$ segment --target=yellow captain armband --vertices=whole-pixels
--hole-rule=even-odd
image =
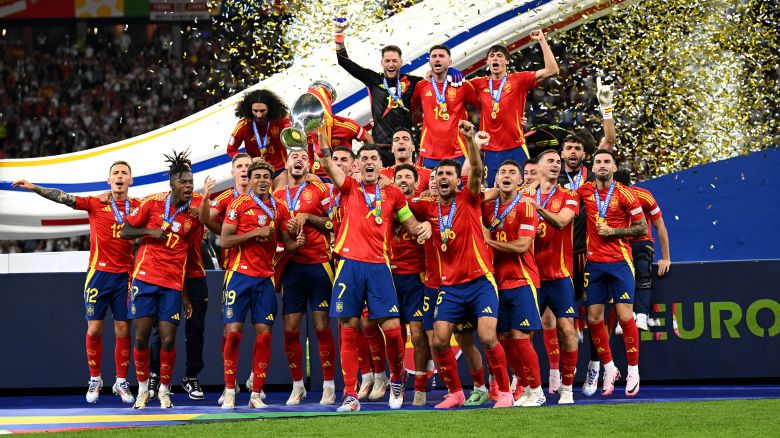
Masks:
[[[403,222],[413,216],[413,214],[410,209],[408,205],[406,205],[396,213],[396,218],[400,221],[398,222]]]

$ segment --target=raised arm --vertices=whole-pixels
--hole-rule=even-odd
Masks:
[[[462,119],[459,123],[459,130],[466,140],[468,145],[468,161],[469,165],[468,182],[468,190],[475,196],[480,196],[481,190],[481,185],[483,174],[483,165],[480,153],[480,148],[488,143],[490,136],[485,132],[479,132],[475,134],[475,127],[469,122]]]
[[[555,75],[560,71],[553,53],[546,40],[544,34],[541,30],[537,29],[530,32],[530,40],[537,41],[542,50],[544,62],[544,67],[540,70],[536,70],[536,78],[537,82],[551,76]]]
[[[203,201],[199,208],[198,217],[201,223],[202,223],[212,232],[216,234],[221,234],[221,224],[216,219],[217,213],[215,209],[211,209],[209,199],[211,192],[217,182],[209,176],[205,180],[203,192]]]
[[[613,91],[611,85],[603,85],[600,77],[597,77],[597,97],[599,101],[602,114],[602,125],[604,132],[604,136],[599,145],[599,149],[604,149],[613,150],[616,142],[616,134],[615,123],[613,117]]]
[[[338,64],[348,72],[352,76],[364,83],[369,82],[372,77],[376,75],[376,73],[357,64],[349,58],[344,42],[344,32],[349,26],[348,21],[340,19],[336,19],[334,22],[334,39],[336,47]]]
[[[334,163],[331,158],[330,139],[325,129],[320,129],[319,136],[319,142],[322,155],[320,162],[323,169],[331,180],[334,186],[338,188],[342,186],[347,176],[344,173],[341,168]]]
[[[76,206],[76,197],[61,190],[57,189],[43,187],[29,182],[23,179],[22,180],[18,180],[12,183],[12,188],[21,188],[32,191],[43,197],[52,201],[72,207]]]

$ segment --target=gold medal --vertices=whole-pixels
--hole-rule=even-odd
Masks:
[[[329,230],[332,230],[333,228],[333,222],[331,220],[327,220],[325,223],[325,228]]]
[[[162,229],[163,230],[167,230],[169,228],[170,224],[168,222],[164,221],[163,220]]]
[[[446,113],[442,113],[441,116],[442,120],[447,121],[450,119],[449,114],[445,112]]]
[[[420,237],[417,238],[417,243],[422,245],[423,243],[424,245],[425,240]]]
[[[375,222],[380,225],[381,225],[383,221],[381,217],[379,216],[375,216]]]
[[[497,112],[493,111],[492,113],[491,111],[491,117],[492,119],[496,119],[497,115]]]
[[[447,250],[447,244],[442,242],[441,247],[442,252],[446,252]]]

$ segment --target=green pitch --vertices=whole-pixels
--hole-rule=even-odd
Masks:
[[[102,437],[106,436],[129,437],[189,437],[262,436],[277,437],[296,436],[319,437],[360,437],[375,436],[416,437],[435,436],[483,437],[532,435],[541,436],[557,435],[562,436],[693,436],[780,436],[780,399],[701,402],[637,403],[556,407],[536,409],[483,409],[443,412],[430,412],[387,411],[334,416],[246,421],[224,421],[182,425],[100,430],[80,432],[58,433],[55,437]]]

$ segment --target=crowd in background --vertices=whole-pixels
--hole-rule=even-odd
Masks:
[[[76,24],[48,27],[43,31],[26,26],[5,29],[0,40],[0,158],[27,158],[75,152],[116,142],[165,126],[227,98],[254,82],[247,69],[232,68],[236,62],[213,52],[221,46],[210,43],[215,34],[206,28],[195,29],[185,25],[167,24],[106,25],[95,27]],[[553,123],[568,129],[575,126],[600,129],[593,117],[596,107],[594,74],[573,60],[567,59],[565,47],[552,44],[561,70],[557,77],[549,79],[529,94],[526,108],[527,128]],[[50,251],[88,250],[89,242],[87,235],[73,238],[35,241],[0,241],[0,253]],[[541,55],[533,47],[514,54],[511,71],[540,69]],[[215,70],[220,72],[220,86],[214,86]]]

